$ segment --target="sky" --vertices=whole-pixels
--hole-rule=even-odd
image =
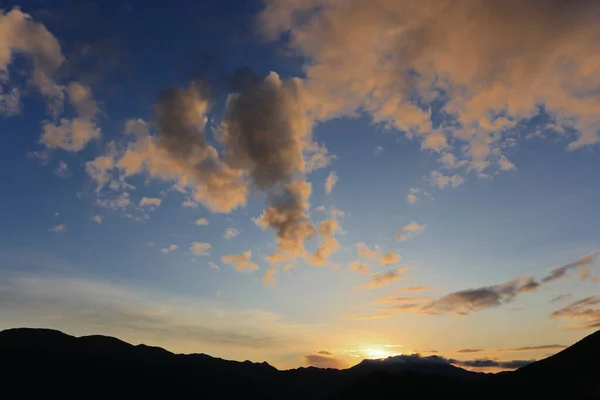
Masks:
[[[463,1],[334,0],[129,2],[0,0],[0,182],[0,329],[24,326],[54,328],[74,335],[101,334],[187,353],[199,352],[234,360],[266,361],[279,368],[314,366],[345,368],[366,359],[412,354],[443,356],[469,368],[506,369],[552,354],[600,328],[600,156],[600,26],[596,25],[600,4],[583,0]]]

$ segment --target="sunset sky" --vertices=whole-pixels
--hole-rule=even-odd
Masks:
[[[365,359],[415,353],[453,358],[464,366],[487,365],[499,370],[552,354],[600,328],[600,24],[600,3],[581,0],[429,1],[363,0],[76,1],[0,1],[0,227],[0,329],[22,326],[56,328],[73,335],[106,334],[134,343],[158,345],[176,352],[201,352],[228,359],[266,361],[281,369],[310,365],[343,368]]]

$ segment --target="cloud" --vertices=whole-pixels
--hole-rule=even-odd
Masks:
[[[406,225],[401,228],[401,232],[396,235],[396,238],[401,241],[405,240],[409,237],[423,233],[425,231],[426,227],[425,225],[421,225],[414,221],[412,221],[412,222]]]
[[[478,368],[492,368],[513,369],[517,369],[523,367],[536,361],[537,360],[517,360],[499,361],[486,358],[480,358],[482,359],[470,360],[453,360],[452,364],[453,364],[465,367]]]
[[[92,218],[93,221],[99,224],[102,223],[103,219],[103,217],[99,215],[94,215]]]
[[[375,289],[383,286],[388,285],[402,278],[402,273],[406,272],[408,268],[407,266],[403,266],[396,269],[390,270],[384,273],[376,273],[372,275],[370,281],[359,285],[359,288],[366,289]]]
[[[462,350],[458,350],[457,353],[477,353],[483,351],[482,349],[460,349]]]
[[[375,146],[373,152],[375,156],[380,156],[386,150],[381,146]]]
[[[398,263],[400,259],[400,255],[396,253],[392,252],[389,252],[382,255],[379,261],[381,265],[390,265]]]
[[[200,204],[195,201],[190,199],[187,199],[182,202],[181,207],[186,208],[197,208],[199,205]]]
[[[411,204],[416,204],[418,200],[417,194],[421,193],[420,192],[420,189],[414,188],[410,188],[409,194],[407,196],[407,201]]]
[[[64,224],[56,224],[58,225],[54,225],[51,229],[50,227],[49,231],[54,232],[66,232],[66,225]]]
[[[212,245],[209,243],[197,242],[193,242],[190,248],[190,250],[194,255],[201,256],[205,256],[209,255]]]
[[[329,194],[332,192],[333,188],[337,183],[338,182],[338,178],[335,172],[331,170],[327,177],[324,185],[326,193]]]
[[[501,284],[473,289],[464,290],[448,294],[423,306],[423,311],[426,313],[436,314],[453,313],[462,315],[511,302],[520,293],[536,290],[539,285],[535,282],[531,276],[523,275]]]
[[[210,261],[208,262],[207,263],[207,264],[210,268],[218,271],[220,269],[218,265],[215,263],[211,261]]]
[[[512,351],[516,352],[525,351],[549,350],[559,350],[567,348],[568,346],[561,345],[557,344],[551,344],[547,345],[530,346],[515,348],[509,349],[506,351]]]
[[[322,205],[318,207],[315,210],[315,212],[321,213],[322,211],[322,213],[326,212],[326,208]]]
[[[429,176],[431,183],[441,189],[448,187],[455,188],[459,186],[465,182],[464,178],[458,175],[447,176],[442,174],[438,171],[432,171]]]
[[[227,239],[231,239],[239,235],[240,231],[238,229],[232,228],[227,228],[223,236],[223,237]]]
[[[344,369],[348,367],[347,363],[330,355],[325,355],[320,352],[317,354],[311,354],[303,356],[303,361],[304,365],[311,366],[319,368],[325,368]]]
[[[442,0],[436,3],[389,0],[382,0],[373,4],[358,0],[338,2],[333,0],[314,0],[293,3],[269,1],[259,17],[261,30],[270,41],[282,38],[294,52],[306,60],[304,67],[307,89],[313,102],[311,112],[321,120],[354,115],[359,111],[368,113],[374,123],[403,132],[410,138],[420,141],[423,148],[444,149],[445,139],[459,156],[468,160],[470,169],[482,176],[515,168],[502,153],[515,140],[517,128],[541,115],[560,128],[557,132],[569,141],[569,151],[599,142],[600,120],[597,116],[600,59],[596,55],[600,49],[597,39],[600,29],[595,22],[600,12],[598,3],[585,0],[566,1],[550,0],[541,10],[536,0],[512,0],[496,2]]]
[[[422,303],[428,301],[432,300],[431,299],[430,297],[399,297],[389,296],[384,298],[376,300],[375,303],[378,304],[402,303]]]
[[[269,286],[271,287],[275,286],[276,282],[276,280],[275,275],[279,272],[277,268],[273,267],[270,267],[265,273],[263,277],[263,283],[265,286]]]
[[[75,82],[71,82],[67,87],[68,100],[77,112],[77,117],[71,119],[61,118],[59,126],[49,121],[43,124],[43,131],[39,142],[51,149],[59,148],[68,151],[74,152],[81,151],[90,141],[100,138],[101,134],[100,130],[96,124],[96,117],[99,111],[95,102],[92,97],[91,89],[85,85]]]
[[[567,299],[571,298],[573,296],[569,293],[565,293],[567,294],[561,294],[556,296],[550,300],[551,303],[555,303],[560,302]]]
[[[31,61],[32,68],[28,74],[32,83],[49,102],[50,111],[55,114],[61,109],[64,94],[63,88],[54,81],[53,77],[65,60],[58,41],[43,25],[32,20],[31,16],[14,7],[11,11],[7,12],[0,10],[0,30],[2,34],[0,40],[0,75],[8,80],[9,74],[8,66],[12,63],[14,54],[26,55]],[[12,88],[2,94],[1,104],[5,114],[14,115],[20,111],[19,88]],[[4,82],[0,82],[0,87]]]
[[[437,288],[426,286],[410,286],[412,287],[408,287],[400,288],[396,289],[396,292],[400,293],[409,292],[407,293],[416,292],[432,291],[439,290],[439,288]]]
[[[579,321],[571,327],[577,329],[596,329],[600,328],[600,296],[590,296],[574,302],[570,303],[564,307],[551,313],[551,318],[565,318]]]
[[[21,93],[18,88],[14,88],[10,89],[6,93],[0,84],[0,116],[5,117],[11,117],[20,114],[22,111],[21,97]]]
[[[160,206],[162,202],[163,201],[159,198],[155,198],[143,197],[142,198],[139,203],[139,207],[144,207],[150,210],[154,210]]]
[[[68,165],[65,161],[60,160],[57,166],[54,171],[55,175],[61,178],[66,178],[70,176],[71,172]]]
[[[350,270],[358,272],[360,274],[366,274],[369,270],[369,264],[365,262],[361,262],[360,260],[356,260],[347,265]]]
[[[329,263],[329,259],[340,247],[339,243],[334,236],[340,229],[338,223],[334,218],[330,220],[325,220],[320,223],[317,230],[322,239],[322,242],[315,252],[310,256],[309,261],[312,265],[319,266],[327,265]]]
[[[255,263],[251,261],[252,253],[251,251],[247,251],[240,254],[236,254],[226,255],[220,258],[222,262],[234,266],[237,271],[246,272],[251,272],[259,269],[260,267]]]
[[[357,243],[356,245],[358,253],[359,256],[364,258],[377,260],[380,256],[380,249],[376,246],[374,250],[372,250],[364,243]]]
[[[590,267],[596,260],[598,254],[594,253],[585,256],[577,261],[561,266],[552,268],[549,273],[546,277],[542,278],[541,283],[548,283],[560,279],[567,277],[567,273],[571,270],[578,270],[580,273],[580,277],[583,282],[591,277],[591,272]]]
[[[209,224],[209,221],[207,219],[203,218],[200,218],[195,221],[195,224],[201,226],[205,226]]]
[[[166,254],[174,251],[178,249],[179,246],[174,244],[172,244],[165,248],[163,248],[162,247],[161,252]]]

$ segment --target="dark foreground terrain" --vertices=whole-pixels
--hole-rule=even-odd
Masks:
[[[473,399],[600,399],[600,330],[555,355],[514,371],[495,374],[474,373],[448,364],[433,363],[429,365],[370,361],[345,370],[302,368],[286,371],[280,371],[266,363],[236,362],[215,358],[202,354],[175,354],[160,348],[141,345],[135,346],[111,337],[99,336],[73,337],[57,331],[41,329],[13,329],[0,332],[0,396],[7,399],[40,397],[47,398],[162,398],[237,399],[427,399],[452,398]]]

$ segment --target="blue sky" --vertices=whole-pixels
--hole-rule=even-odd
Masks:
[[[509,353],[498,350],[552,344],[568,345],[600,326],[598,279],[600,176],[598,98],[600,62],[592,49],[598,47],[597,28],[584,17],[599,10],[569,10],[568,17],[556,5],[540,11],[532,2],[507,2],[503,16],[490,23],[485,18],[488,6],[465,2],[474,17],[465,23],[459,10],[406,9],[406,2],[314,2],[223,1],[159,3],[53,2],[0,2],[0,126],[5,142],[1,147],[0,272],[0,327],[46,326],[76,334],[101,333],[187,352],[202,352],[233,359],[266,360],[283,369],[308,363],[315,351],[328,350],[337,365],[348,366],[362,358],[435,349],[450,357],[459,349],[478,347],[481,358],[530,359],[547,356],[547,349]],[[553,29],[566,18],[577,18],[576,30]],[[533,27],[537,33],[523,41],[515,34]]]

